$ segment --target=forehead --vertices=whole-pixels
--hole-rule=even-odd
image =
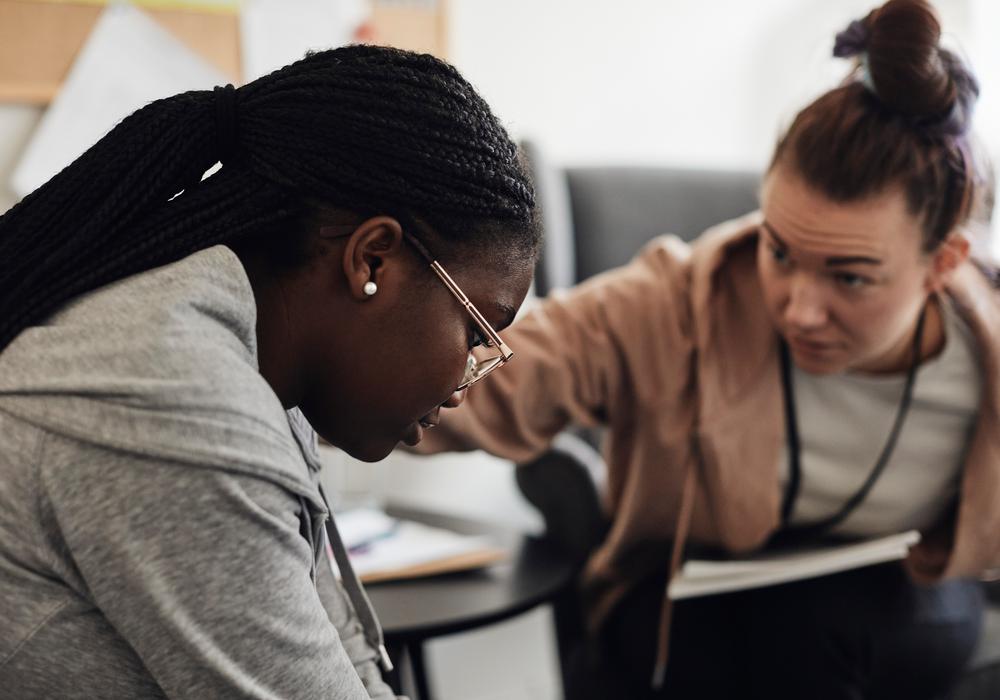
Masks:
[[[894,188],[863,200],[848,202],[836,202],[805,184],[798,175],[778,165],[765,179],[762,190],[761,205],[766,221],[788,246],[804,253],[833,256],[866,256],[885,260],[899,255],[901,251],[916,252],[920,250],[921,232],[919,220],[909,213],[902,188]]]

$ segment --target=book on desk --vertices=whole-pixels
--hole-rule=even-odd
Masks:
[[[480,568],[499,562],[508,557],[508,550],[497,545],[489,536],[467,535],[413,521],[391,517],[381,510],[370,508],[358,508],[336,514],[336,521],[353,566],[362,582],[367,583],[414,578]]]

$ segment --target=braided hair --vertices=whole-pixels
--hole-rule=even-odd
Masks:
[[[86,152],[0,218],[0,352],[24,328],[45,318],[73,297],[133,274],[169,263],[213,245],[264,235],[280,246],[318,205],[361,213],[381,213],[426,223],[447,246],[505,247],[505,254],[531,260],[539,246],[532,186],[513,143],[484,101],[451,65],[433,57],[385,47],[358,45],[315,53],[244,86],[183,93],[151,103],[126,118]],[[202,177],[219,160],[223,165],[215,174]]]

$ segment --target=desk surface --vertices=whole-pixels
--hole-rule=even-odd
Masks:
[[[390,508],[391,514],[467,532],[491,532],[512,554],[507,561],[483,569],[425,578],[371,584],[366,588],[383,626],[387,641],[398,644],[414,642],[475,628],[517,615],[553,598],[572,582],[578,567],[567,555],[559,551],[543,538],[500,531],[464,520]]]

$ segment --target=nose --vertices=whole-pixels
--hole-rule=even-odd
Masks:
[[[467,388],[455,391],[442,405],[444,408],[454,408],[459,406],[465,399],[467,391]]]
[[[792,328],[805,331],[821,327],[827,322],[828,314],[823,293],[816,282],[801,274],[791,281],[784,313],[786,323]]]

